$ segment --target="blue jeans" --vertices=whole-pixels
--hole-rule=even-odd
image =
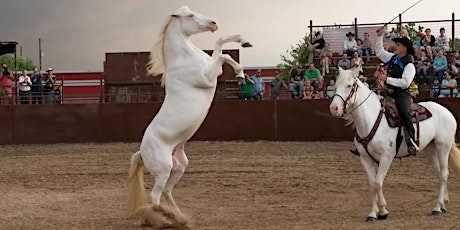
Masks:
[[[427,73],[428,69],[426,68],[418,68],[416,73],[417,79],[417,83],[420,84],[425,84],[426,82],[427,77]]]
[[[364,54],[366,57],[366,63],[369,63],[370,61],[370,59],[371,49],[369,48],[365,49],[364,49],[361,51],[365,53]]]
[[[291,93],[294,97],[298,96],[302,97],[303,95],[304,90],[305,86],[305,82],[299,82],[299,85],[298,85],[294,83],[290,83],[289,85],[289,89]],[[296,91],[298,90],[299,92]]]
[[[437,70],[433,68],[432,73],[432,80],[435,79],[436,75],[438,78],[440,83],[441,82],[442,82],[444,72],[446,72],[446,69],[439,69]]]

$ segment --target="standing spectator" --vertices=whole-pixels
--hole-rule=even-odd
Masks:
[[[282,80],[278,71],[275,71],[275,79],[271,81],[271,99],[274,100],[280,100],[280,96],[281,88],[282,87],[284,86],[287,90],[288,88],[288,87],[283,80]]]
[[[245,73],[245,79],[243,80],[238,81],[238,85],[240,86],[240,99],[243,100],[250,100],[252,99],[254,94],[253,91],[253,87],[254,81],[249,77],[247,73]]]
[[[321,75],[319,69],[315,68],[315,67],[314,63],[310,63],[309,66],[309,67],[305,72],[304,76],[306,80],[310,80],[315,88],[316,89],[318,85],[318,81],[317,80]]]
[[[254,81],[253,87],[254,93],[253,97],[254,99],[255,100],[263,100],[264,86],[264,84],[261,78],[261,69],[259,69],[255,72],[257,73],[250,78]]]
[[[342,59],[339,60],[337,64],[339,68],[342,68],[344,70],[350,69],[351,67],[351,63],[349,59],[348,58],[347,54],[343,54]],[[335,74],[336,77],[336,79],[339,73],[338,69]]]
[[[440,50],[434,59],[433,62],[432,79],[434,79],[437,75],[440,82],[442,81],[444,72],[447,71],[448,64],[447,61],[446,57],[443,54],[443,50]]]
[[[442,49],[447,52],[450,50],[449,45],[449,38],[446,34],[445,36],[445,28],[441,28],[440,31],[440,35],[436,37],[435,42],[436,47],[435,48],[436,52],[440,51]]]
[[[460,66],[460,59],[459,52],[460,51],[456,50],[451,53],[452,57],[451,55],[451,69],[454,74],[459,74],[459,69],[458,69]]]
[[[364,38],[362,42],[362,47],[361,47],[363,54],[366,58],[366,63],[369,63],[370,61],[370,56],[372,53],[372,43],[369,38],[369,33],[365,32],[367,33],[364,33]]]
[[[430,89],[430,96],[433,97],[439,97],[441,88],[441,84],[439,83],[439,79],[435,78],[432,83]]]
[[[332,99],[335,94],[336,90],[335,89],[335,81],[332,79],[331,79],[328,86],[327,85],[326,99]]]
[[[45,97],[45,104],[51,104],[54,94],[54,85],[56,81],[56,78],[54,74],[53,76],[53,70],[52,68],[48,68],[47,72],[48,74],[46,77],[45,84],[43,89]]]
[[[29,104],[30,102],[30,93],[32,82],[30,78],[27,74],[27,70],[23,70],[23,74],[19,78],[18,85],[19,83],[19,93],[21,101],[21,104]]]
[[[420,54],[421,55],[419,60],[417,64],[417,75],[416,73],[417,79],[417,83],[421,85],[422,84],[426,84],[427,74],[431,64],[431,60],[426,55],[425,51],[421,51]]]
[[[444,75],[445,79],[443,79],[441,85],[441,89],[439,97],[458,97],[457,82],[454,78],[453,80],[450,72],[445,72]]]
[[[357,43],[355,39],[354,38],[355,36],[356,35],[351,32],[348,32],[346,35],[347,39],[345,39],[343,47],[343,54],[347,54],[349,56],[353,56],[353,52],[357,50]]]
[[[302,70],[302,66],[298,66],[297,69],[292,71],[290,75],[289,91],[291,92],[292,98],[302,98],[302,95],[304,95],[305,81],[304,77],[304,73]]]
[[[436,54],[435,51],[435,38],[432,34],[431,36],[431,29],[427,28],[425,31],[425,35],[422,36],[421,41],[421,45],[420,49],[425,51],[430,58],[430,60],[433,60],[433,53]]]
[[[409,87],[409,92],[411,96],[411,98],[416,98],[419,94],[418,85],[414,82],[416,81],[412,81]]]
[[[13,74],[8,68],[6,63],[3,63],[2,66],[2,70],[0,78],[1,93],[0,97],[1,96],[2,101],[6,98],[6,103],[8,104],[12,103],[12,83],[14,79]]]
[[[40,70],[36,65],[33,69],[32,82],[31,90],[32,98],[32,104],[42,104],[42,94],[43,90],[42,83],[43,76],[40,71]]]
[[[315,39],[312,44],[307,38],[307,40],[309,53],[308,58],[308,63],[312,63],[315,55],[317,52],[321,58],[322,55],[324,46],[325,46],[325,41],[322,37],[320,32],[319,31],[315,33]]]

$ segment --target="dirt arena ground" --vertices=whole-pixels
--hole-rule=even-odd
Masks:
[[[194,229],[458,229],[460,222],[460,179],[451,175],[449,185],[451,202],[448,206],[448,211],[443,217],[432,217],[431,213],[438,190],[438,184],[426,156],[395,161],[385,181],[384,188],[390,214],[388,220],[365,224],[364,219],[370,210],[369,191],[367,177],[357,157],[347,151],[352,147],[352,142],[191,142],[185,146],[190,162],[186,173],[174,191],[175,199],[184,212],[192,218]],[[0,146],[0,229],[150,229],[133,225],[133,220],[124,218],[128,162],[131,154],[138,149],[139,143],[111,143],[107,144],[69,144],[14,146]],[[152,185],[153,178],[147,174],[147,184]]]

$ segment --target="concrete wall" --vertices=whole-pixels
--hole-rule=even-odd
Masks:
[[[0,144],[58,143],[63,142],[69,143],[88,142],[133,142],[140,141],[145,129],[159,109],[162,103],[108,104],[79,104],[12,106],[0,106]],[[214,101],[207,118],[192,140],[216,140],[220,141],[237,140],[246,140],[250,141],[261,140],[307,141],[353,140],[353,133],[350,127],[344,127],[344,120],[332,118],[328,110],[329,100],[315,100],[311,101],[297,100],[285,100],[281,101]],[[456,99],[437,100],[452,111],[457,118],[460,114],[460,100]]]

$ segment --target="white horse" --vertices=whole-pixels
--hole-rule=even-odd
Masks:
[[[188,7],[183,6],[172,13],[169,18],[151,55],[150,67],[149,72],[155,75],[163,73],[162,82],[165,86],[165,99],[159,111],[146,129],[138,152],[132,155],[129,172],[128,197],[128,214],[133,215],[138,208],[144,204],[143,165],[155,178],[154,186],[150,194],[152,203],[159,205],[162,192],[168,202],[179,214],[183,216],[172,197],[173,188],[183,175],[188,163],[184,148],[185,144],[199,128],[207,115],[216,90],[217,82],[217,77],[223,73],[222,64],[227,63],[233,67],[238,78],[244,78],[243,67],[227,55],[222,53],[222,45],[229,42],[240,42],[244,48],[252,46],[239,35],[235,35],[221,38],[216,42],[215,48],[211,57],[191,43],[190,35],[208,31],[215,32],[218,28],[217,21],[191,11]]]
[[[370,185],[372,207],[366,221],[374,221],[378,219],[386,219],[389,213],[382,189],[384,179],[394,158],[408,156],[407,147],[403,141],[399,152],[396,152],[396,138],[399,128],[391,128],[384,115],[378,124],[378,118],[382,110],[381,97],[374,93],[354,76],[358,76],[358,70],[345,70],[339,69],[339,76],[335,86],[336,92],[330,105],[330,111],[333,116],[342,117],[350,123],[354,123],[356,134],[354,141],[360,155],[360,161],[367,173]],[[439,195],[431,215],[442,215],[446,210],[446,204],[449,200],[447,188],[447,181],[449,173],[448,164],[455,175],[460,176],[460,153],[455,142],[455,136],[457,125],[455,118],[449,110],[435,102],[422,102],[418,104],[425,107],[432,113],[432,117],[420,122],[420,150],[424,150],[418,154],[427,154],[431,162],[440,183]],[[364,139],[369,136],[375,123],[378,127],[373,137],[371,136],[366,148],[358,139]]]

